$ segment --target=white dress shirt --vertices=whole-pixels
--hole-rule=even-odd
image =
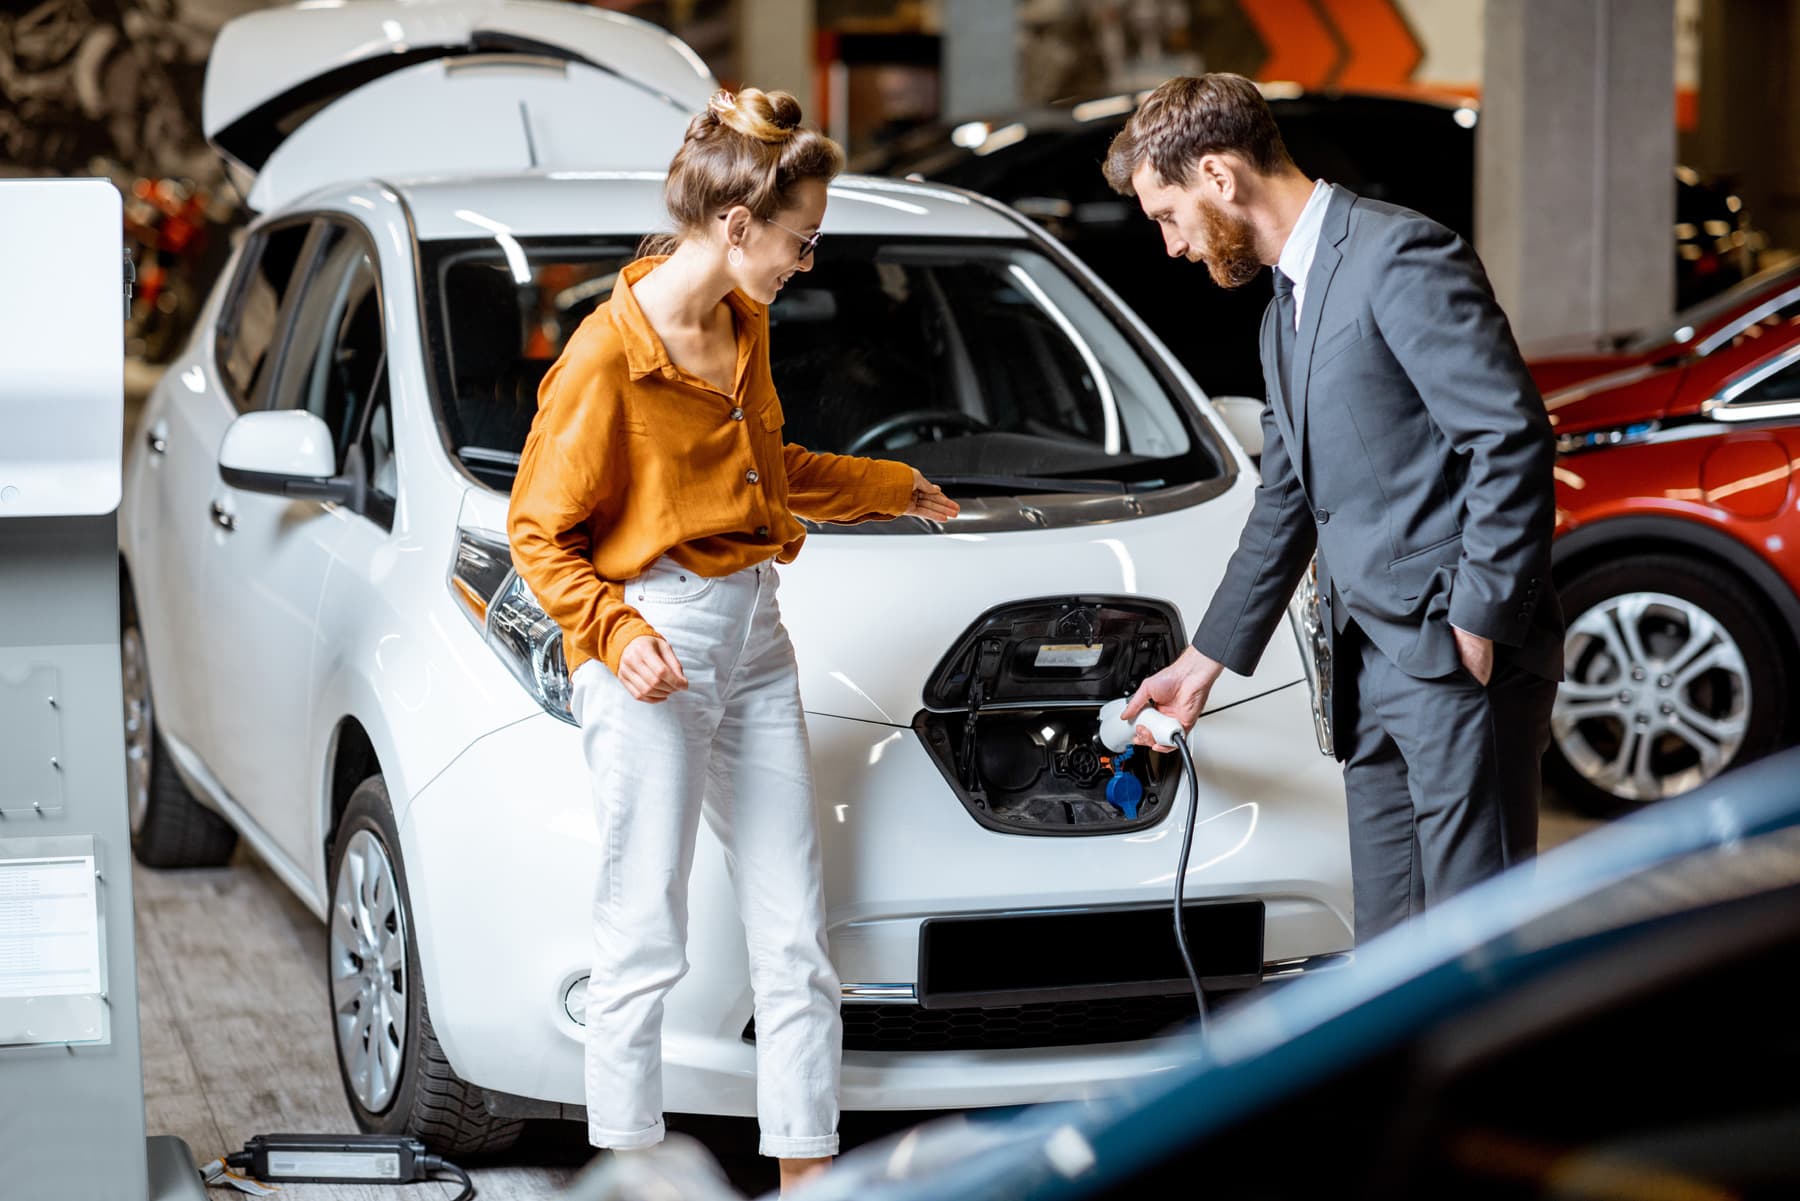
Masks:
[[[1279,256],[1277,269],[1293,283],[1294,327],[1298,332],[1305,293],[1306,279],[1314,259],[1330,192],[1330,185],[1321,179],[1317,181]]]

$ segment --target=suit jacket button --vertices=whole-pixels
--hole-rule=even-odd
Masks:
[[[744,418],[744,410],[740,407],[734,407],[729,415],[733,421],[742,421]]]
[[[760,476],[756,470],[753,469],[746,472],[745,476],[746,482],[753,485],[759,482]]]
[[[1326,524],[1330,519],[1331,515],[1329,511],[1323,508],[1319,508],[1316,512],[1315,516],[1318,524]]]

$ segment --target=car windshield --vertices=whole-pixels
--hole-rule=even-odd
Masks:
[[[1194,413],[1139,341],[1060,267],[1028,245],[987,241],[923,241],[844,236],[831,238],[812,271],[794,276],[771,309],[771,365],[786,417],[786,439],[812,450],[900,459],[965,493],[1143,491],[1212,479],[1222,468]],[[451,450],[474,477],[507,491],[536,409],[538,383],[580,321],[609,296],[619,271],[635,256],[636,239],[586,239],[561,242],[432,241],[424,246],[428,347],[440,416]]]
[[[1647,353],[1678,343],[1685,343],[1740,309],[1750,308],[1759,298],[1773,299],[1777,294],[1800,286],[1800,258],[1763,271],[1700,303],[1681,311],[1667,321],[1630,336],[1621,349],[1634,353]],[[1778,313],[1769,316],[1787,321],[1800,313],[1800,301],[1790,300]]]

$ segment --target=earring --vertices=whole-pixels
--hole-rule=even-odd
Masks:
[[[744,256],[741,247],[733,244],[728,251],[727,259],[731,266],[738,267],[742,265]]]

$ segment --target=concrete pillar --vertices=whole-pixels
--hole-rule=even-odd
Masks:
[[[740,83],[767,91],[784,90],[799,98],[810,124],[817,123],[815,81],[815,0],[739,0],[735,6],[736,52]]]
[[[1482,105],[1478,131],[1476,245],[1521,343],[1549,337],[1640,328],[1671,313],[1674,293],[1674,0],[1486,0]]]
[[[1018,6],[1011,0],[942,0],[942,77],[943,117],[947,120],[1004,113],[1019,106]]]

